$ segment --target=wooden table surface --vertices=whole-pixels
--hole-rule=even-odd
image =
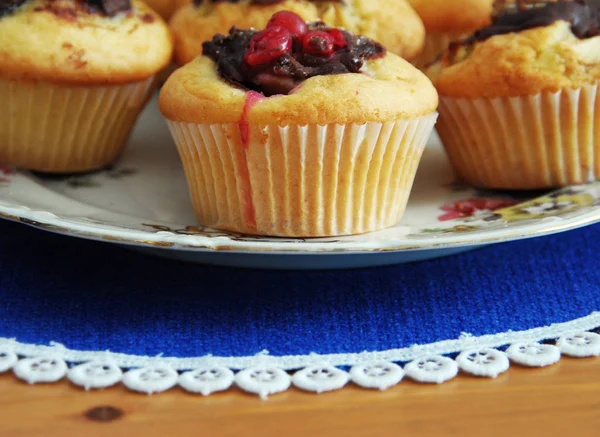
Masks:
[[[86,392],[72,386],[67,382],[42,386],[30,386],[17,380],[11,375],[0,376],[0,437],[27,436],[146,436],[211,436],[261,437],[280,436],[429,436],[531,437],[544,436],[600,436],[600,359],[575,359],[563,358],[557,365],[543,369],[525,369],[514,366],[505,374],[494,380],[484,380],[462,375],[450,382],[437,386],[427,386],[405,381],[384,393],[349,387],[334,393],[315,395],[292,390],[264,401],[236,390],[203,398],[175,389],[153,396],[130,393],[122,387]]]

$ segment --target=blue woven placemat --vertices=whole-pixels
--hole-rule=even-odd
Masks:
[[[250,356],[266,349],[272,355],[326,354],[384,350],[456,338],[466,332],[477,336],[502,332],[525,330],[580,318],[600,309],[600,277],[597,260],[600,225],[543,238],[494,246],[453,257],[419,263],[351,271],[309,272],[255,271],[187,264],[141,255],[115,245],[81,240],[39,231],[19,224],[2,222],[0,226],[0,337],[13,338],[22,343],[45,344],[55,341],[75,350],[109,350],[126,354],[188,357],[208,355],[235,357]]]

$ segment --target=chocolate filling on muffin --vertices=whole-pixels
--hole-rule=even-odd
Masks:
[[[46,11],[51,12],[60,17],[70,19],[76,16],[78,10],[94,14],[99,14],[109,16],[113,16],[121,12],[127,12],[131,11],[131,5],[130,0],[73,0],[73,2],[66,2],[58,0],[46,0],[42,6],[36,8],[35,11]],[[8,15],[12,13],[20,6],[28,0],[0,0],[0,17]]]
[[[473,35],[465,39],[450,43],[448,50],[449,61],[454,63],[461,47],[471,48],[474,44],[488,39],[494,36],[518,32],[539,27],[549,26],[558,21],[566,21],[571,23],[571,30],[576,37],[582,39],[589,38],[600,35],[600,0],[559,0],[555,2],[546,2],[534,0],[518,0],[514,2],[508,2],[497,0],[494,6],[495,10],[492,20],[492,24],[476,31]],[[443,57],[443,52],[428,65],[433,64]]]
[[[130,0],[83,0],[86,5],[92,10],[101,12],[109,16],[113,16],[121,12],[126,12],[131,11],[131,5]]]
[[[28,0],[0,0],[0,17],[2,17],[11,13],[20,6]]]
[[[216,62],[219,74],[228,82],[244,89],[262,92],[266,97],[278,94],[287,95],[306,79],[314,76],[351,73],[358,73],[366,60],[379,58],[385,55],[385,49],[381,44],[362,36],[356,36],[346,31],[330,28],[321,22],[305,25],[302,20],[294,24],[300,27],[296,30],[288,25],[290,12],[282,12],[287,15],[288,21],[285,28],[272,21],[265,31],[241,30],[233,27],[227,36],[218,34],[210,41],[203,43],[203,54]]]
[[[505,6],[505,11],[496,16],[491,25],[476,31],[472,36],[456,44],[472,44],[476,42],[483,41],[493,36],[522,31],[533,28],[547,26],[557,21],[566,21],[570,23],[573,34],[580,39],[589,38],[600,35],[600,0],[560,0],[556,2],[537,2],[519,0],[516,4],[511,7]]]

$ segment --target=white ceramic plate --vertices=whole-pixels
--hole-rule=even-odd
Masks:
[[[173,143],[154,99],[143,114],[131,138],[127,151],[119,162],[110,169],[87,175],[48,177],[0,168],[0,216],[58,233],[124,244],[162,256],[204,263],[249,267],[307,269],[363,267],[421,260],[452,254],[489,244],[556,233],[600,221],[600,183],[571,187],[552,193],[512,193],[482,192],[455,182],[454,175],[436,136],[432,139],[424,155],[405,216],[399,226],[366,235],[323,239],[284,239],[251,237],[199,227],[194,218],[182,168]]]

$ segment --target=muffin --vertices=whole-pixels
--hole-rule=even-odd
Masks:
[[[171,61],[173,45],[166,23],[146,5],[135,0],[131,4],[126,0],[103,1],[81,0],[4,0],[0,2],[0,128],[0,164],[44,172],[67,173],[94,170],[109,164],[119,156],[138,115],[153,90],[155,74]]]
[[[426,37],[423,51],[413,62],[417,67],[422,68],[435,59],[436,56],[447,48],[450,42],[463,39],[471,34],[476,30],[489,24],[494,0],[408,0],[423,21],[426,31]]]
[[[203,44],[203,54],[175,72],[160,91],[159,106],[167,120],[182,159],[198,221],[204,226],[248,234],[295,237],[316,237],[365,233],[397,224],[403,214],[422,152],[437,117],[437,93],[427,77],[405,60],[388,52],[378,42],[318,23],[306,23],[296,14],[285,11],[275,14],[265,31],[231,29],[227,36],[218,35]]]
[[[428,71],[440,95],[440,118],[437,128],[451,161],[461,177],[467,182],[480,187],[503,189],[540,189],[588,182],[600,178],[600,118],[598,94],[598,81],[600,77],[600,2],[596,0],[577,0],[556,2],[510,8],[494,20],[493,24],[476,32],[470,37],[453,45]]]
[[[232,26],[245,29],[253,28],[260,29],[264,28],[272,14],[278,11],[285,10],[293,11],[309,21],[321,20],[335,27],[341,27],[357,34],[361,34],[381,42],[391,51],[407,59],[411,59],[418,55],[424,43],[425,31],[421,20],[406,0],[395,0],[391,2],[384,0],[355,0],[351,2],[314,0],[274,0],[269,1],[253,0],[231,0],[227,1],[199,0],[178,10],[169,22],[176,40],[176,59],[179,65],[186,64],[202,52],[202,43],[218,33],[227,33]]]
[[[169,20],[170,18],[177,9],[182,6],[188,4],[188,0],[144,0],[146,4],[152,8],[156,12],[165,20]]]

